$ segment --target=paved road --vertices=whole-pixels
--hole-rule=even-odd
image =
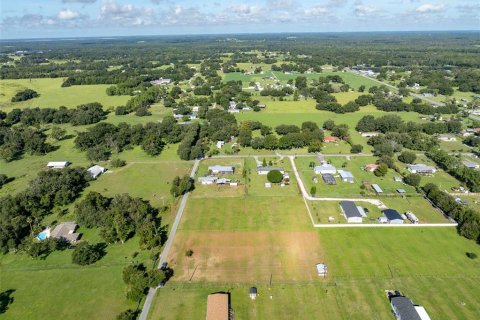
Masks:
[[[397,87],[385,82],[383,82],[374,78],[369,77],[364,75],[360,73],[354,72],[352,70],[348,69],[346,69],[350,72],[354,74],[359,75],[363,77],[381,84],[398,91],[398,89]],[[444,106],[445,104],[441,102],[435,101],[427,98],[420,94],[412,93],[409,94],[414,97],[415,97],[430,103],[431,104],[437,106]]]
[[[159,263],[157,267],[160,269],[162,264],[167,261],[167,258],[175,237],[176,232],[185,208],[189,193],[183,194],[183,196],[177,211],[177,213],[169,235],[162,252],[160,255]],[[138,320],[146,320],[157,288],[150,288],[140,315]],[[196,160],[190,174],[190,177],[194,178],[196,172],[199,166],[200,160]]]

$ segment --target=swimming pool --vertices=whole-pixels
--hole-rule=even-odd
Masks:
[[[48,231],[42,231],[42,232],[38,234],[36,238],[41,241],[46,239],[47,237],[48,239],[49,233]]]

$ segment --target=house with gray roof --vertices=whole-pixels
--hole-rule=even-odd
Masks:
[[[234,172],[234,167],[230,166],[216,165],[212,166],[209,166],[208,169],[211,173],[212,174],[233,174]]]
[[[464,164],[467,168],[472,169],[478,169],[480,168],[480,164],[478,164],[478,163],[466,160],[464,160],[463,162],[462,160],[463,166]]]
[[[71,221],[73,222],[63,222],[57,225],[50,233],[50,237],[56,238],[59,239],[64,239],[71,243],[75,243],[78,239],[80,237],[80,233],[74,233],[78,226],[75,222]]]
[[[404,222],[403,218],[402,217],[396,210],[392,209],[387,209],[382,212],[383,214],[386,218],[388,223],[393,224],[403,224]]]
[[[378,184],[373,184],[371,185],[373,189],[376,193],[383,193],[383,191]]]
[[[436,172],[436,168],[432,166],[430,166],[423,164],[412,164],[407,166],[408,171],[412,173],[419,174],[430,175],[435,173]]]
[[[87,171],[92,178],[95,179],[100,175],[105,172],[107,171],[107,169],[98,165],[95,165],[87,169]]]
[[[336,167],[330,164],[322,164],[322,165],[314,167],[314,173],[317,174],[334,174],[337,172]]]
[[[216,182],[218,178],[214,176],[201,176],[203,177],[199,177],[198,180],[202,185],[210,185]]]
[[[397,291],[395,291],[388,294],[393,313],[396,319],[401,320],[430,320],[430,318],[424,307],[415,305],[410,299],[404,296]]]
[[[260,166],[258,167],[257,168],[257,173],[260,175],[265,175],[269,173],[271,171],[275,170],[280,171],[283,175],[285,172],[283,167],[267,166]]]
[[[356,206],[355,202],[351,201],[340,201],[340,208],[348,223],[362,223],[363,219],[363,216],[357,206]]]
[[[54,161],[52,162],[48,162],[47,165],[48,168],[58,169],[65,168],[70,165],[70,162],[66,161]]]

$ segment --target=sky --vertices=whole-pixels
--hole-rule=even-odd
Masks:
[[[304,32],[398,31],[480,30],[480,0],[311,0],[302,1],[286,0],[208,0],[204,1],[196,0],[0,0],[0,39],[109,36],[197,34]]]

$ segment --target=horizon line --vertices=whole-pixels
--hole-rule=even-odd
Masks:
[[[130,35],[110,35],[88,36],[73,36],[51,37],[11,38],[0,38],[0,42],[13,41],[25,41],[32,40],[36,41],[41,40],[64,40],[62,41],[81,39],[93,39],[91,38],[100,39],[104,38],[107,39],[129,38],[142,37],[173,37],[202,36],[225,36],[240,35],[244,36],[249,35],[280,35],[284,34],[288,35],[301,34],[299,35],[308,34],[344,34],[387,33],[453,33],[457,32],[462,33],[471,33],[480,32],[480,29],[452,29],[448,30],[379,30],[357,31],[307,31],[289,32],[285,31],[275,32],[246,32],[224,33],[196,33],[162,34],[150,35],[146,34]]]

